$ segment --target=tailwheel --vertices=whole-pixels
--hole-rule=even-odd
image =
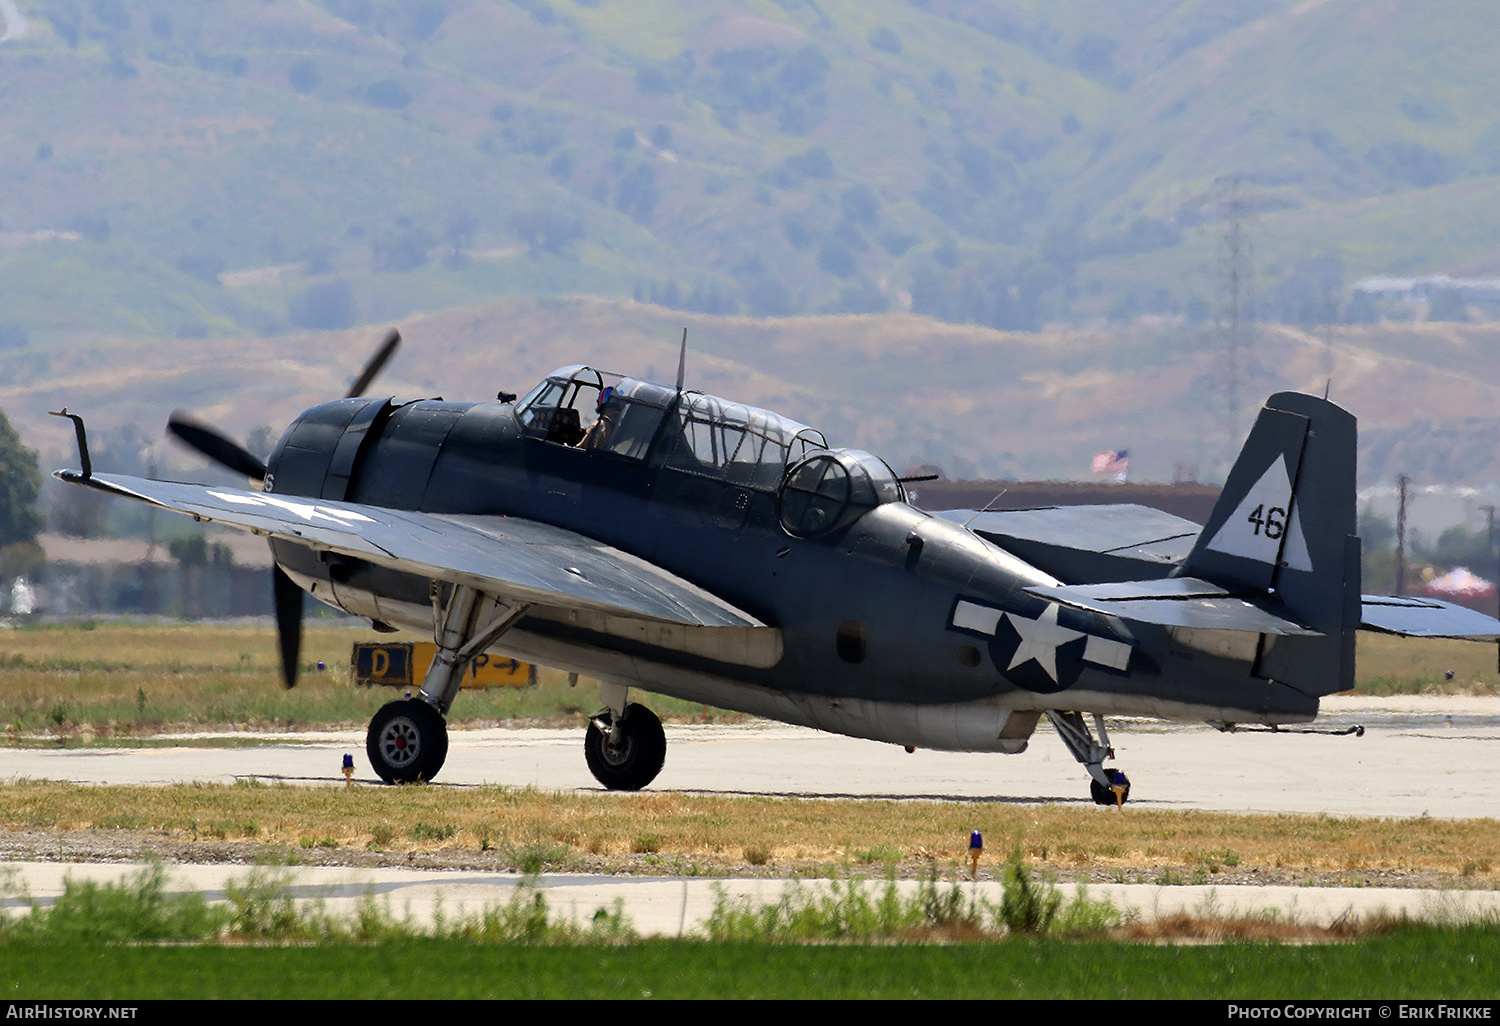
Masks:
[[[585,737],[586,760],[590,770],[599,782],[611,790],[637,791],[650,784],[662,769],[665,760],[666,740],[660,720],[649,708],[636,703],[625,705],[623,714],[617,717],[607,709],[590,720]]]
[[[1096,780],[1091,780],[1090,790],[1093,801],[1097,804],[1107,806],[1123,806],[1129,795],[1130,783],[1123,771],[1113,768],[1107,768],[1102,770],[1112,783],[1107,787]]]
[[[446,724],[441,714],[428,703],[417,697],[389,703],[381,708],[372,719],[367,734],[367,753],[374,771],[387,783],[407,783],[432,780],[444,764],[448,747]]]

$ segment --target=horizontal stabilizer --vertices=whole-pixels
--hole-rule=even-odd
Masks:
[[[1162,626],[1295,636],[1321,636],[1319,632],[1271,613],[1215,584],[1195,578],[1172,578],[1160,580],[1053,587],[1038,586],[1026,589],[1029,593],[1067,605],[1125,619]]]
[[[1430,598],[1398,597],[1363,595],[1362,600],[1362,616],[1361,629],[1404,636],[1463,639],[1481,641],[1500,640],[1500,621],[1469,608]]]

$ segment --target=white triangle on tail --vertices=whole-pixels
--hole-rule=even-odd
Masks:
[[[1283,455],[1279,456],[1248,492],[1208,545],[1209,549],[1265,563],[1274,563],[1279,556],[1289,568],[1311,572],[1312,567],[1300,521],[1299,511],[1294,508],[1292,486]]]

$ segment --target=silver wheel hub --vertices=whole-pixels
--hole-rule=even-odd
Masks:
[[[401,715],[393,719],[383,727],[379,739],[379,747],[386,764],[396,768],[403,768],[415,762],[420,753],[420,732],[412,719]]]
[[[607,734],[602,747],[602,753],[604,760],[612,766],[618,766],[626,764],[630,760],[633,749],[633,744],[629,736],[622,731],[618,731],[612,741]]]

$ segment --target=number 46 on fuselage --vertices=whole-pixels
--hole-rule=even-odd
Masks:
[[[1284,392],[1267,400],[1206,526],[1135,505],[928,513],[909,504],[902,481],[873,454],[831,446],[820,432],[776,414],[700,393],[576,366],[558,370],[520,400],[461,402],[361,398],[371,367],[345,399],[314,406],[289,427],[265,464],[216,432],[174,414],[172,431],[209,456],[262,482],[260,492],[92,474],[79,420],[83,471],[59,471],[62,480],[267,536],[274,552],[277,614],[287,686],[294,682],[303,591],[376,624],[431,635],[438,649],[418,696],[384,706],[371,721],[366,744],[374,771],[386,781],[433,780],[447,756],[446,716],[470,660],[487,650],[601,680],[601,710],[587,724],[584,752],[593,774],[609,789],[641,789],[662,769],[667,744],[658,718],[630,696],[633,688],[911,748],[1020,753],[1044,714],[1088,773],[1096,802],[1123,802],[1130,784],[1109,760],[1105,715],[1147,716],[1228,726],[1301,724],[1315,719],[1320,697],[1352,686],[1355,630],[1481,639],[1500,638],[1500,621],[1443,602],[1361,596],[1354,496],[1355,418],[1326,399]]]

